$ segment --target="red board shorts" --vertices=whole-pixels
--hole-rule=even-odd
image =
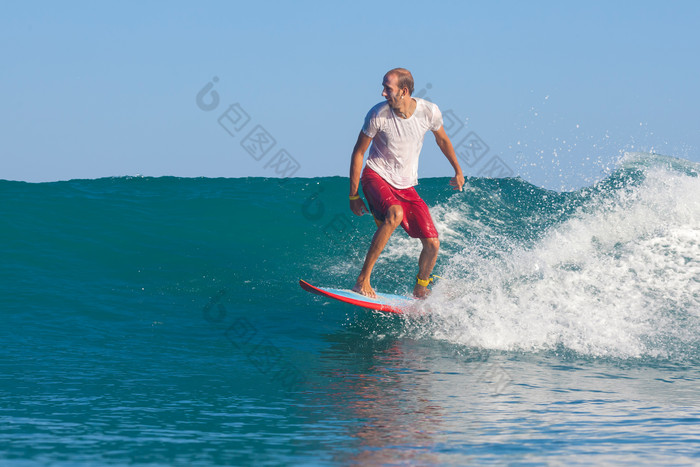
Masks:
[[[426,204],[419,196],[415,188],[399,189],[395,188],[385,181],[382,177],[369,167],[365,166],[361,179],[362,189],[375,219],[383,222],[390,206],[395,205],[401,206],[403,210],[403,217],[401,225],[411,238],[437,238],[438,234]]]

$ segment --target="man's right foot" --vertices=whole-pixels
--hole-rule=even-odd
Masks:
[[[366,296],[370,298],[377,298],[377,296],[375,292],[369,284],[361,284],[357,283],[352,289],[354,291],[362,295]]]

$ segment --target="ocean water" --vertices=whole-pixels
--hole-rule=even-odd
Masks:
[[[33,184],[0,180],[0,465],[554,465],[627,464],[700,465],[700,166],[688,161],[650,154],[631,154],[603,181],[570,193],[547,191],[519,179],[470,178],[465,193],[453,193],[445,179],[423,179],[418,189],[431,208],[443,242],[432,296],[399,318],[316,297],[298,288],[298,278],[333,287],[351,287],[358,272],[375,226],[369,216],[353,217],[347,206],[347,179],[338,177],[305,179],[199,179],[126,177]],[[419,242],[396,232],[375,269],[372,285],[384,292],[409,293],[415,276]]]

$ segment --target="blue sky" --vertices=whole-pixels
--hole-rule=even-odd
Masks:
[[[347,175],[351,150],[368,109],[380,100],[382,74],[397,65],[413,70],[417,92],[438,104],[449,117],[454,145],[460,144],[465,175],[513,174],[550,189],[565,189],[592,183],[625,151],[650,151],[700,162],[699,89],[700,9],[699,2],[392,2],[132,2],[27,2],[6,3],[0,16],[0,90],[1,106],[0,178],[33,182],[126,175],[206,177]],[[450,166],[427,134],[419,172],[420,177],[451,176]],[[196,97],[209,82],[219,101],[215,107],[211,92]]]

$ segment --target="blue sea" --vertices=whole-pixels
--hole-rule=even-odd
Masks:
[[[521,179],[468,178],[465,192],[452,192],[447,178],[422,179],[417,189],[429,205],[442,239],[432,296],[402,316],[388,315],[329,300],[304,292],[297,283],[301,277],[317,285],[345,288],[353,286],[375,227],[370,216],[353,217],[347,203],[348,178],[173,178],[126,177],[44,183],[0,181],[0,464],[14,466],[51,465],[233,465],[700,465],[700,165],[685,160],[651,154],[629,154],[605,179],[571,192],[546,191]],[[412,291],[421,244],[397,230],[375,268],[372,285],[381,292],[408,294]]]

